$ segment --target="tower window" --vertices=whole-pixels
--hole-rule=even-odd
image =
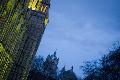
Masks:
[[[40,11],[45,12],[47,11],[48,6],[44,4],[41,4],[40,7]]]
[[[36,9],[37,0],[30,0],[28,8],[32,8],[30,9],[34,10]]]
[[[47,17],[44,21],[44,22],[45,27],[48,23],[48,19]]]
[[[42,3],[42,0],[30,0],[28,8],[30,8],[30,9],[38,11],[39,10],[44,13],[47,11],[48,6],[47,5]]]

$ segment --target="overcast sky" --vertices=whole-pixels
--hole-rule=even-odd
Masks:
[[[46,29],[42,39],[41,43],[37,52],[37,55],[41,55],[45,57],[49,54],[53,54],[53,53],[57,48],[57,56],[60,58],[59,67],[60,68],[64,66],[69,70],[72,65],[74,66],[74,70],[79,76],[80,69],[79,71],[79,66],[81,66],[84,60],[85,61],[93,59],[98,59],[104,54],[108,52],[108,48],[111,48],[113,43],[116,41],[120,41],[120,0],[52,0],[51,3],[51,7],[49,17],[50,22],[49,23]]]

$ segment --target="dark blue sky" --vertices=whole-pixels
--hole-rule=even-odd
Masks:
[[[101,57],[104,54],[108,52],[108,48],[111,48],[113,43],[116,41],[120,41],[120,0],[52,0],[51,2],[51,6],[49,18],[50,21],[46,29],[44,34],[40,45],[38,50],[37,55],[41,55],[45,57],[49,54],[53,54],[53,52],[58,48],[57,55],[60,59],[59,66],[60,68],[64,66],[68,69],[73,65],[74,66],[74,70],[78,75],[80,71],[78,67],[82,65],[83,61],[85,61],[93,59],[97,59]]]

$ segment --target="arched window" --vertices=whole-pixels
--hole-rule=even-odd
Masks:
[[[30,0],[28,8],[32,9],[33,10],[39,11],[39,10],[44,13],[47,11],[48,7],[48,5],[42,3],[42,0]]]
[[[36,5],[38,0],[30,0],[28,8],[32,8],[30,9],[35,10],[36,9]]]
[[[41,4],[40,7],[40,11],[44,13],[45,12],[47,11],[48,6],[44,4]]]

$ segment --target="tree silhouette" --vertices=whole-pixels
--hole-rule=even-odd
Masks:
[[[105,55],[99,60],[90,62],[86,62],[84,66],[83,67],[83,71],[85,76],[84,80],[120,80],[120,47],[116,47],[116,49],[113,49],[115,50],[108,52],[110,53]]]
[[[112,51],[111,50],[109,54],[104,56],[101,61],[101,66],[102,64],[101,70],[101,74],[104,79],[107,79],[110,80],[108,79],[113,80],[120,80],[120,48],[119,46],[116,50]]]
[[[33,61],[30,72],[29,73],[28,80],[43,80],[44,77],[41,75],[43,71],[43,68],[42,68],[44,60],[43,57],[39,56],[39,57],[36,56]]]
[[[77,78],[74,72],[73,71],[73,67],[72,65],[71,69],[66,71],[65,69],[65,65],[59,73],[58,68],[59,58],[56,57],[56,50],[53,55],[48,55],[46,59],[44,61],[43,57],[39,56],[37,58],[37,55],[33,61],[31,69],[29,73],[28,80],[77,80]]]
[[[57,80],[57,71],[58,67],[57,67],[59,59],[59,58],[56,57],[56,50],[53,55],[48,55],[45,61],[44,61],[43,57],[39,56],[40,57],[35,57],[35,59],[33,61],[31,69],[29,73],[28,80]]]
[[[43,62],[43,66],[44,74],[48,76],[56,79],[57,75],[57,71],[58,67],[57,67],[59,60],[60,59],[56,57],[56,50],[53,55],[48,55],[44,63]]]

